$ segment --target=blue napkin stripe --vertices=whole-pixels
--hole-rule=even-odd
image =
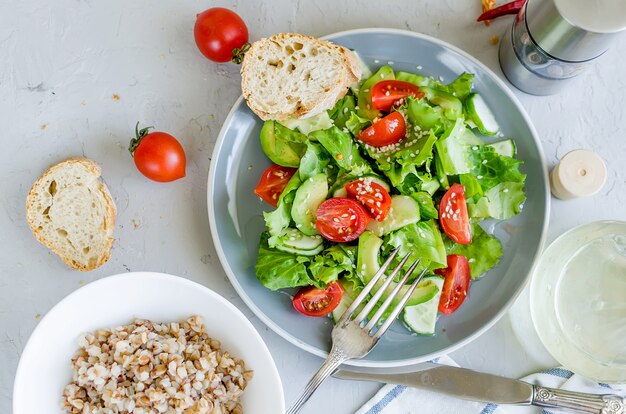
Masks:
[[[497,409],[498,405],[493,403],[488,403],[483,409],[480,414],[491,414]]]
[[[571,371],[561,368],[550,368],[540,372],[543,373],[548,374],[550,375],[560,377],[565,379],[569,379],[571,378],[573,374]]]
[[[366,412],[366,414],[380,414],[385,407],[398,396],[407,389],[407,386],[397,385],[391,389],[382,399]]]

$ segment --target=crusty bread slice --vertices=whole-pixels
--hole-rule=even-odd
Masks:
[[[112,235],[115,223],[116,207],[105,184],[99,180],[101,172],[100,167],[93,161],[86,158],[72,158],[50,167],[33,185],[27,195],[26,208],[26,219],[37,240],[52,250],[69,266],[80,271],[92,270],[104,264],[110,258],[110,252],[114,239]]]
[[[306,35],[291,33],[282,33],[254,42],[245,55],[241,68],[242,80],[241,86],[243,94],[250,108],[263,120],[271,119],[280,121],[292,118],[307,118],[332,108],[338,100],[344,96],[350,85],[359,80],[361,72],[358,58],[349,50],[341,46]]]

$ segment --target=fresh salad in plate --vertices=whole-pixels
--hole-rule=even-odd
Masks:
[[[332,109],[310,118],[278,121],[266,120],[260,134],[261,147],[273,164],[263,172],[254,193],[276,209],[264,214],[267,230],[261,233],[256,272],[259,281],[270,290],[298,288],[293,298],[294,309],[305,315],[339,317],[394,249],[401,249],[395,264],[406,254],[412,255],[406,266],[421,257],[417,271],[427,268],[427,275],[415,290],[401,316],[408,329],[417,334],[434,334],[438,315],[461,312],[472,282],[486,274],[502,256],[502,244],[480,226],[483,219],[505,220],[519,213],[525,200],[524,187],[525,176],[519,169],[522,162],[516,159],[514,141],[501,135],[497,121],[481,96],[472,90],[473,75],[465,72],[448,84],[417,73],[397,72],[390,66],[382,66],[351,87]]]

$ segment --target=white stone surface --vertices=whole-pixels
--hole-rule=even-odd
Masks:
[[[212,150],[223,119],[240,93],[238,66],[211,64],[196,51],[192,32],[196,12],[218,5],[234,9],[247,21],[252,39],[282,31],[297,31],[319,36],[347,29],[369,27],[392,27],[422,32],[449,42],[471,53],[501,76],[497,60],[497,47],[489,43],[490,36],[501,35],[513,19],[506,17],[486,27],[473,21],[480,12],[479,0],[402,0],[391,2],[313,0],[239,1],[112,0],[0,0],[0,192],[1,196],[0,223],[0,412],[10,413],[13,378],[20,354],[37,321],[60,299],[83,284],[111,274],[135,270],[155,270],[187,277],[214,289],[242,309],[257,327],[274,355],[290,402],[322,361],[294,347],[265,327],[238,298],[222,271],[210,237],[206,209],[206,183]],[[551,97],[533,97],[516,92],[537,127],[550,167],[570,149],[587,148],[598,152],[608,164],[608,180],[602,192],[591,198],[564,202],[553,199],[548,241],[573,226],[599,219],[626,219],[626,133],[626,70],[622,64],[626,49],[624,36],[566,91]],[[116,239],[110,263],[88,274],[69,270],[33,238],[24,219],[25,196],[32,182],[49,165],[74,155],[86,155],[101,163],[104,177],[118,205]],[[471,344],[452,355],[463,366],[517,377],[553,363],[534,339],[523,302],[519,302],[510,314]],[[171,133],[180,139],[188,155],[187,178],[164,185],[149,181],[137,172],[126,149],[136,121]],[[329,380],[313,397],[303,413],[351,413],[373,394],[379,385]]]

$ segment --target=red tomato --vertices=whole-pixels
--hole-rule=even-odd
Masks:
[[[324,316],[333,311],[338,305],[342,298],[344,290],[339,282],[333,281],[327,285],[326,289],[321,289],[310,286],[302,288],[297,292],[293,299],[293,305],[296,310],[304,315],[317,317]]]
[[[323,237],[334,242],[348,242],[357,239],[365,230],[371,218],[361,204],[351,199],[345,198],[332,198],[323,202],[318,208],[316,212],[316,228]]]
[[[406,136],[406,123],[403,116],[400,112],[392,112],[392,113],[375,122],[370,126],[358,134],[357,138],[364,143],[374,147],[384,147],[401,141]]]
[[[348,183],[345,187],[349,198],[355,199],[363,205],[369,213],[371,217],[379,221],[383,221],[389,212],[391,207],[391,198],[386,189],[379,184],[375,182],[370,178],[362,178]]]
[[[144,128],[139,131],[137,123],[136,130],[136,137],[131,140],[129,149],[134,159],[135,164],[139,171],[145,176],[155,181],[164,182],[174,181],[185,176],[186,158],[184,150],[180,143],[172,135],[162,132],[148,132],[151,127]]]
[[[227,8],[215,7],[198,14],[194,29],[194,36],[196,44],[203,55],[209,59],[216,62],[226,62],[231,60],[235,63],[240,63],[244,53],[248,46],[248,30],[242,19],[235,13]]]
[[[264,171],[259,182],[253,192],[260,197],[266,202],[272,206],[277,207],[278,200],[288,182],[298,169],[295,168],[285,167],[274,164],[264,170]]]
[[[457,243],[462,244],[470,244],[472,240],[471,228],[468,216],[467,207],[464,191],[464,187],[460,184],[453,184],[450,189],[446,192],[441,201],[439,209],[439,217],[442,228],[448,237]]]
[[[468,261],[464,256],[454,255],[447,256],[448,267],[444,269],[436,269],[435,272],[445,278],[442,288],[442,292],[439,304],[439,311],[445,314],[451,314],[456,311],[465,299],[468,293],[470,282],[470,270]]]
[[[412,96],[418,99],[424,97],[424,93],[420,92],[419,87],[409,82],[394,80],[385,80],[377,83],[372,87],[370,93],[372,102],[372,106],[376,109],[387,112],[394,106],[399,106],[403,103],[403,99],[408,96]]]

